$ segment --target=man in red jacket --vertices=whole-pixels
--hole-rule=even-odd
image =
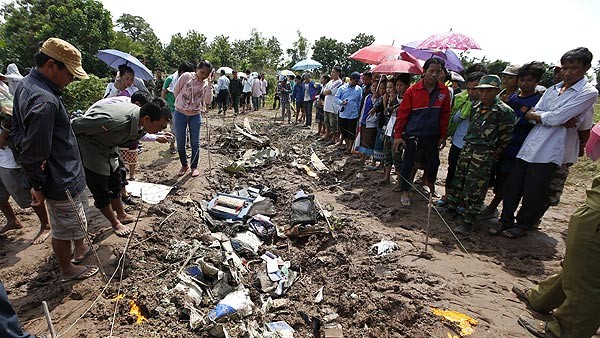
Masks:
[[[403,206],[410,206],[410,201],[408,193],[410,187],[409,180],[411,170],[414,165],[417,149],[425,153],[425,172],[429,189],[433,194],[438,168],[440,163],[438,151],[444,147],[451,107],[451,98],[448,88],[437,80],[446,63],[440,58],[431,58],[424,63],[424,75],[421,80],[409,88],[405,93],[397,114],[397,118],[394,129],[394,148],[396,152],[401,145],[405,146],[404,155],[401,172],[402,179],[401,190],[401,202]]]

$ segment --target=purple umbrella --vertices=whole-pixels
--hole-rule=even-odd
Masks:
[[[441,50],[423,49],[418,49],[417,47],[422,41],[414,41],[402,45],[402,49],[404,50],[416,58],[422,60],[426,60],[435,57],[441,58],[445,61],[447,69],[452,71],[461,72],[464,68],[458,56],[450,49]]]

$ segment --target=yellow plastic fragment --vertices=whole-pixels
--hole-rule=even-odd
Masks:
[[[432,308],[433,314],[439,316],[443,317],[444,319],[457,324],[457,325],[460,330],[460,337],[464,337],[473,334],[475,329],[472,327],[478,325],[478,321],[475,319],[469,316],[456,311],[450,310],[443,310]],[[448,334],[448,338],[454,338],[452,335]]]

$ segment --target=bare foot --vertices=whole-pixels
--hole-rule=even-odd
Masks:
[[[51,229],[49,225],[44,225],[46,226],[41,227],[37,234],[36,234],[32,240],[32,244],[34,245],[38,245],[43,243],[47,240],[51,233]]]
[[[129,235],[132,231],[132,229],[120,223],[119,223],[115,226],[113,226],[113,231],[117,236],[121,237],[125,237]]]
[[[0,233],[4,233],[11,230],[19,229],[23,228],[23,225],[19,223],[9,224],[7,222],[7,224],[3,226],[0,230]]]
[[[122,224],[128,224],[132,223],[136,221],[136,217],[133,216],[128,214],[124,214],[123,216],[119,217],[117,217],[118,221]]]

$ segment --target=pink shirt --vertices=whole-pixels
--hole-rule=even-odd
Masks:
[[[188,116],[200,114],[202,111],[206,111],[206,106],[210,104],[212,100],[212,87],[208,80],[200,81],[199,80],[194,72],[187,72],[180,76],[174,88],[174,93],[176,97],[175,102],[175,106],[176,110]]]

